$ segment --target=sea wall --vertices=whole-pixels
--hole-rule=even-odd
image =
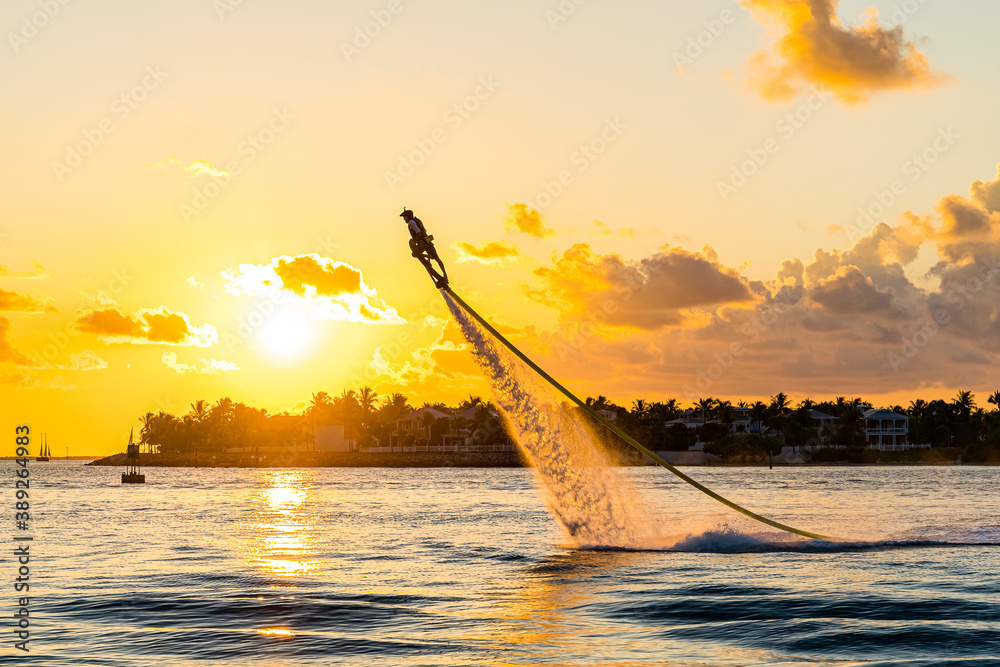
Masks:
[[[271,454],[260,460],[251,459],[250,454],[143,454],[140,459],[141,467],[251,467],[277,468],[300,467],[359,467],[414,468],[449,467],[493,468],[526,467],[517,452],[445,453],[436,452],[384,453],[350,452],[310,452],[303,453]],[[126,462],[124,452],[86,464],[97,466],[124,466]]]

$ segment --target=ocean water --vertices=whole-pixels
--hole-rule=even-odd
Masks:
[[[718,665],[840,665],[973,666],[1000,665],[1000,468],[920,467],[699,468],[687,470],[710,487],[763,514],[805,529],[839,536],[843,542],[812,542],[758,528],[657,468],[615,469],[612,475],[633,490],[659,533],[677,536],[670,551],[577,549],[545,505],[543,484],[531,469],[147,469],[145,486],[120,486],[120,470],[56,461],[31,464],[31,653],[13,651],[13,547],[0,562],[3,579],[0,664],[164,666],[175,665],[655,665],[683,667]],[[13,506],[13,463],[5,460],[2,477]]]

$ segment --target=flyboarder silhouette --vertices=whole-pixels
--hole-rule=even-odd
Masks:
[[[433,243],[433,236],[429,235],[421,220],[413,215],[412,211],[405,208],[400,215],[407,224],[411,235],[409,243],[412,256],[418,259],[430,276],[438,289],[447,288],[449,283],[445,268],[439,256]],[[440,268],[440,274],[431,263],[431,260],[435,260]]]

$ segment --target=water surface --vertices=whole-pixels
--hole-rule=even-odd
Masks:
[[[148,469],[146,486],[121,487],[118,469],[85,467],[76,462],[31,463],[34,530],[32,653],[9,664],[138,666],[201,665],[655,665],[683,667],[717,665],[1000,665],[1000,511],[996,505],[1000,469],[964,467],[686,469],[712,488],[774,519],[850,540],[843,544],[817,543],[763,531],[656,468],[621,469],[660,531],[682,537],[674,552],[576,550],[545,508],[533,470],[419,469]],[[11,480],[11,462],[1,463],[5,479]],[[8,643],[0,656],[13,656]]]

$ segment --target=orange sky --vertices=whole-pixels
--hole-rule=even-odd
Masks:
[[[11,0],[0,11],[8,45],[0,63],[6,94],[0,117],[7,129],[0,171],[0,379],[3,429],[25,422],[48,435],[56,453],[103,454],[118,451],[145,411],[185,412],[192,401],[226,396],[274,411],[300,409],[312,393],[371,385],[382,394],[400,390],[416,401],[452,401],[489,391],[433,286],[409,254],[399,210],[412,207],[433,233],[457,291],[571,389],[620,401],[708,396],[750,400],[783,391],[796,398],[858,395],[883,404],[995,390],[1000,325],[1000,190],[995,113],[1000,55],[991,46],[1000,8],[982,1],[972,14],[938,4],[797,0],[619,5],[593,2],[562,13],[559,3],[388,2],[359,6],[184,0],[155,8],[118,0],[60,5],[47,16],[36,2]]]

